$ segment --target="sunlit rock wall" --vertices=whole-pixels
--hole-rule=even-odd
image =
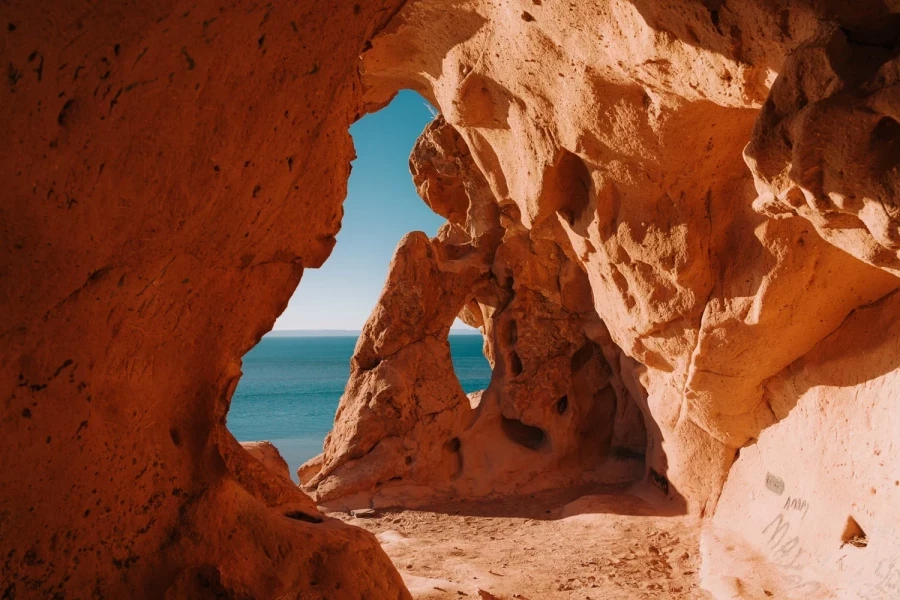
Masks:
[[[347,129],[361,107],[356,62],[367,41],[388,21],[401,2],[338,3],[325,10],[318,3],[264,4],[213,0],[85,3],[65,0],[43,3],[13,0],[0,5],[0,118],[3,188],[0,197],[0,458],[0,598],[292,598],[304,596],[408,598],[402,581],[373,536],[322,516],[308,497],[241,448],[224,426],[230,398],[240,375],[240,360],[283,311],[305,268],[320,266],[334,246],[353,148]]]
[[[839,3],[592,2],[572,4],[463,2],[450,11],[441,3],[425,1],[408,4],[361,58],[365,98],[371,107],[381,106],[397,88],[414,88],[431,100],[463,138],[504,216],[526,230],[530,240],[553,240],[587,278],[593,309],[608,334],[617,376],[642,410],[647,432],[646,478],[672,502],[699,516],[724,515],[711,521],[706,543],[706,585],[721,597],[805,597],[891,597],[897,536],[885,515],[900,503],[895,458],[882,454],[896,425],[890,404],[896,349],[869,338],[897,317],[890,295],[898,286],[897,257],[900,214],[897,198],[900,133],[898,122],[898,8],[874,2],[847,7]],[[836,383],[848,407],[798,410],[819,398],[790,384],[799,366],[821,355],[823,348],[854,363],[857,344],[873,347],[886,371],[852,380],[850,365]],[[509,402],[513,380],[494,385],[526,363],[512,346],[503,349],[505,317],[496,298],[464,308],[463,317],[484,329],[496,376],[479,402]],[[789,507],[818,499],[819,515],[798,539],[752,559],[775,503],[765,488],[768,471],[795,495],[777,498]],[[779,570],[779,561],[805,539],[815,560],[809,581]],[[875,550],[842,560],[831,550],[863,547],[855,528],[862,529]],[[531,409],[513,401],[500,411],[505,418],[527,415]],[[529,425],[552,422],[536,400]],[[541,259],[511,267],[511,278],[532,272]],[[769,569],[772,578],[757,590],[750,574]],[[825,485],[863,490],[822,496]],[[516,469],[513,476],[528,480],[528,467]],[[866,441],[865,451],[848,441],[859,437]],[[859,416],[844,426],[844,410]],[[728,548],[746,556],[732,562]],[[735,531],[717,532],[731,521]],[[857,561],[842,575],[845,560]],[[825,453],[820,438],[833,441]]]

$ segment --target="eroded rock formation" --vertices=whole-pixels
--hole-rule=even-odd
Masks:
[[[280,597],[406,597],[400,578],[371,535],[321,517],[308,497],[247,453],[227,431],[224,420],[244,355],[280,314],[306,267],[320,267],[334,245],[352,152],[347,126],[406,87],[420,91],[447,119],[431,127],[416,151],[415,176],[425,201],[449,221],[434,241],[413,233],[399,248],[383,295],[354,357],[352,378],[323,457],[300,476],[321,497],[395,491],[470,495],[528,489],[536,479],[589,477],[617,445],[640,447],[639,409],[646,431],[646,475],[693,514],[710,517],[704,538],[706,586],[721,598],[886,598],[897,594],[898,534],[891,516],[900,504],[896,451],[898,231],[898,9],[896,2],[633,0],[487,2],[483,0],[267,5],[210,1],[91,5],[65,0],[50,7],[14,0],[3,5],[0,49],[7,74],[0,114],[7,141],[0,157],[7,179],[0,208],[3,469],[0,475],[0,552],[6,597]],[[446,329],[457,313],[484,329],[495,378],[479,400],[466,398],[450,371]]]
[[[360,338],[351,365],[351,376],[323,454],[302,467],[304,483],[320,503],[412,505],[437,499],[466,498],[557,487],[593,478],[621,481],[640,477],[642,464],[607,461],[611,454],[643,454],[645,438],[640,412],[605,359],[602,346],[585,335],[591,326],[614,354],[615,350],[593,308],[587,276],[564,251],[566,236],[556,223],[529,231],[522,226],[514,203],[499,207],[462,137],[440,117],[428,127],[416,145],[410,165],[423,200],[449,221],[432,241],[420,233],[408,235],[397,248],[382,295]],[[447,337],[450,326],[459,313],[485,333],[485,351],[495,371],[488,389],[467,397],[454,374]]]
[[[507,6],[479,5],[466,19],[426,1],[408,5],[363,57],[365,93],[375,105],[395,87],[413,87],[431,99],[463,138],[505,218],[505,237],[495,256],[494,278],[505,247],[515,248],[513,230],[525,229],[530,244],[549,241],[572,258],[593,299],[594,317],[568,323],[584,335],[607,328],[615,373],[642,409],[647,426],[647,478],[699,516],[712,514],[727,476],[730,488],[753,492],[763,506],[760,473],[731,466],[744,446],[754,448],[763,431],[785,419],[798,397],[772,402],[770,385],[824,342],[861,308],[880,301],[898,287],[896,182],[900,157],[896,115],[897,19],[868,6],[855,14],[825,6],[795,6],[778,14],[778,29],[764,32],[775,16],[751,5],[706,7],[689,26],[674,6],[652,7],[641,3],[570,7],[571,20],[538,2],[520,12]],[[505,316],[503,299],[477,300],[480,310],[466,307],[460,315],[483,330],[496,374],[480,403],[499,394],[502,419],[530,413],[525,426],[542,428],[554,422],[542,398],[560,391],[537,380],[518,403],[508,397],[521,389],[506,375],[523,370],[520,352],[510,340],[531,334],[532,365],[553,356],[552,341],[565,324],[548,329]],[[450,219],[463,212],[459,185],[433,183],[421,191],[425,202]],[[742,593],[738,574],[717,570],[710,550],[708,583],[723,597]],[[507,270],[511,279],[530,277],[556,261],[544,250]],[[527,482],[535,471],[558,476],[561,466],[531,463],[489,480]],[[810,590],[776,568],[768,585],[787,598]],[[604,50],[572,49],[585,29],[580,23],[590,23]],[[854,596],[864,588],[831,576],[820,587]],[[847,518],[813,528],[812,540],[842,534]],[[806,471],[791,484],[795,499],[813,490]],[[795,476],[819,455],[808,451],[785,472]],[[460,42],[445,53],[433,52],[450,30]],[[487,448],[499,436],[493,432],[470,439],[473,446]],[[749,507],[726,494],[722,514]],[[883,576],[897,551],[879,550]],[[819,510],[860,502],[842,495]],[[758,36],[750,45],[739,27],[752,24]],[[437,154],[417,151],[413,161],[426,163]],[[833,556],[826,551],[817,568],[827,570]],[[378,480],[382,495],[398,484]],[[539,61],[522,48],[543,48]],[[605,10],[615,11],[617,22],[604,22]],[[339,417],[335,431],[354,426]],[[513,336],[503,331],[510,319],[516,324]],[[397,471],[393,477],[417,479],[415,474]],[[557,367],[549,380],[558,382],[564,370]],[[523,300],[521,314],[531,314],[533,306]],[[814,477],[823,479],[838,457]],[[872,583],[874,566],[860,579]],[[535,446],[544,432],[530,431]],[[819,421],[805,435],[827,427]],[[884,490],[896,504],[898,490]],[[477,418],[468,431],[482,431]],[[732,587],[716,584],[721,575]],[[800,543],[790,537],[787,551]]]
[[[732,39],[729,51],[673,38],[675,31],[652,31],[656,17],[672,17],[637,4],[582,5],[564,17],[542,4],[520,12],[507,7],[480,7],[485,20],[460,18],[425,1],[409,5],[363,57],[369,96],[376,99],[395,86],[413,87],[434,100],[467,142],[501,206],[515,203],[524,226],[534,230],[547,220],[560,223],[589,278],[595,309],[622,350],[637,362],[649,415],[660,430],[657,443],[650,442],[648,462],[700,514],[712,507],[737,450],[776,420],[761,394],[761,384],[805,353],[834,329],[856,307],[875,300],[897,286],[897,279],[865,266],[815,235],[802,220],[770,220],[752,210],[755,192],[741,153],[765,96],[765,61],[750,62],[751,53],[734,40],[741,32],[724,22],[743,19],[758,25],[772,18],[754,7],[724,8],[689,26],[698,41],[708,34]],[[815,14],[799,9],[784,13],[778,41],[764,37],[757,40],[788,49],[791,31],[805,32]],[[592,53],[577,45],[585,23],[592,23],[591,33],[603,41],[601,50]],[[445,54],[436,55],[429,40],[446,38],[448,30],[464,41]],[[525,48],[547,49],[536,62]]]
[[[46,5],[16,1],[0,6],[0,52],[5,75],[0,91],[0,124],[5,136],[0,162],[6,180],[0,203],[0,377],[3,443],[0,482],[0,598],[242,598],[319,597],[408,598],[401,579],[373,536],[319,515],[311,499],[246,453],[226,429],[225,418],[240,372],[240,358],[274,324],[306,268],[321,265],[334,245],[353,149],[347,128],[360,106],[356,61],[367,40],[389,21],[400,2],[335,5],[325,12],[311,2],[287,5],[167,0],[139,5],[116,1],[90,6],[66,0]]]

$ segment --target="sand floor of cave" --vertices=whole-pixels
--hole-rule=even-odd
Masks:
[[[660,512],[638,496],[613,489],[585,488],[473,503],[452,503],[421,509],[382,509],[375,518],[358,519],[341,512],[329,515],[374,532],[416,599],[446,599],[455,598],[541,600],[629,600],[670,598],[707,599],[712,597],[699,588],[699,532],[696,522],[684,516],[660,516]]]

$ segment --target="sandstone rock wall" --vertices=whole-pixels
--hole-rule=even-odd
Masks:
[[[900,65],[897,60],[895,27],[893,38],[881,31],[851,31],[831,26],[789,56],[756,125],[745,155],[754,175],[759,195],[753,205],[758,211],[774,219],[799,216],[810,222],[824,239],[861,260],[900,276],[900,211],[897,207],[900,126]]]
[[[894,516],[900,485],[900,464],[890,453],[896,452],[898,431],[897,396],[900,331],[898,292],[894,292],[874,303],[857,310],[831,335],[765,385],[764,395],[780,422],[766,430],[755,444],[743,449],[728,479],[717,512],[704,536],[706,585],[724,598],[740,589],[746,598],[763,598],[767,591],[779,598],[837,597],[842,598],[893,598],[900,592],[900,529]]]
[[[804,40],[822,30],[824,14],[836,48],[831,54],[874,67],[854,73],[852,90],[892,86],[890,52],[884,44],[892,19],[871,20],[880,9],[868,6],[853,18],[828,6],[792,5],[779,12],[754,4],[703,9],[691,2],[654,8],[640,3],[586,3],[561,11],[537,2],[525,7],[468,2],[449,12],[437,1],[409,3],[362,57],[365,97],[372,107],[382,105],[398,87],[413,87],[431,99],[464,139],[501,209],[537,238],[565,235],[562,246],[586,272],[594,307],[618,347],[636,363],[629,377],[653,425],[648,446],[648,470],[663,478],[670,495],[683,496],[690,510],[705,515],[713,506],[737,451],[778,420],[763,398],[762,385],[829,335],[857,307],[876,300],[897,287],[898,278],[860,262],[816,234],[803,219],[772,219],[765,195],[760,201],[741,152],[749,139],[748,162],[757,153],[766,155],[765,171],[757,169],[755,180],[761,190],[783,164],[763,145],[799,134],[766,132],[769,121],[791,133],[799,128],[781,121],[791,98],[784,75],[766,100],[779,53],[793,51],[803,65],[815,60]],[[880,200],[893,193],[893,145],[889,101],[880,99],[879,110],[856,107],[866,115],[854,150],[858,165],[866,132],[876,129],[876,152],[861,169],[879,183],[866,208],[881,225],[876,239],[889,240],[894,209]],[[861,27],[883,46],[847,51],[853,34],[833,24]],[[446,189],[447,200],[426,200],[431,206],[452,205],[459,192]],[[835,77],[803,74],[821,88]],[[809,152],[826,150],[817,137]],[[752,42],[741,31],[754,31]],[[882,28],[870,34],[871,22]]]
[[[0,491],[0,598],[276,598],[314,595],[377,598],[409,597],[399,576],[373,536],[321,516],[307,496],[249,456],[225,429],[229,401],[240,375],[240,360],[283,311],[305,268],[321,265],[335,243],[353,148],[347,129],[362,105],[355,61],[367,42],[389,20],[401,2],[338,3],[323,12],[317,3],[267,4],[210,0],[136,3],[115,0],[93,4],[64,0],[45,4],[16,0],[0,5],[0,53],[4,77],[0,90],[3,190],[0,194],[0,418],[3,440]]]
[[[398,87],[412,87],[433,101],[465,141],[505,217],[527,229],[530,243],[551,238],[587,278],[598,324],[575,323],[584,332],[608,330],[615,372],[647,421],[647,478],[699,516],[712,515],[727,477],[726,491],[707,535],[706,585],[720,597],[890,597],[897,535],[880,518],[900,502],[892,475],[898,462],[871,457],[835,433],[836,448],[826,451],[812,440],[837,428],[881,448],[896,426],[871,388],[893,390],[892,369],[838,384],[864,419],[885,410],[881,427],[837,425],[845,413],[809,416],[806,423],[785,430],[792,408],[806,396],[789,388],[773,399],[771,387],[833,340],[842,339],[838,355],[853,354],[853,334],[838,335],[854,323],[859,336],[875,317],[868,307],[885,303],[897,287],[898,212],[896,183],[900,156],[896,90],[898,23],[896,9],[874,3],[851,10],[836,4],[670,3],[583,3],[563,11],[540,2],[518,5],[468,2],[451,11],[425,0],[406,6],[363,56],[365,99],[377,107]],[[507,373],[523,369],[520,352],[502,349],[505,318],[494,298],[461,315],[486,331],[486,351],[496,375],[480,403],[517,390]],[[794,496],[777,497],[791,506],[827,494],[800,536],[758,539],[776,502],[762,491],[769,468],[787,474]],[[531,424],[553,423],[532,389],[530,401],[511,402],[502,415],[531,414]],[[854,556],[849,539],[874,527],[880,533],[876,551]],[[539,253],[508,271],[514,280],[554,261]],[[877,508],[854,493],[826,494],[826,484],[881,493]],[[447,196],[442,202],[423,194],[429,206],[456,205],[459,196],[453,186],[434,186]],[[529,481],[531,470],[522,466],[491,481]],[[563,325],[549,331],[533,325],[524,328],[546,344]],[[890,306],[876,318],[886,325],[898,316]],[[537,466],[550,479],[562,470],[558,464]],[[554,356],[552,350],[540,349],[528,363]],[[882,344],[885,361],[897,352]],[[729,548],[746,554],[729,560]],[[437,212],[450,218],[459,208]]]
[[[411,235],[399,251],[391,273],[430,293],[405,296],[389,284],[354,359],[354,376],[323,460],[303,477],[321,492],[369,492],[397,475],[453,493],[477,494],[493,483],[524,490],[538,476],[585,473],[619,440],[634,438],[637,420],[616,414],[633,401],[647,428],[647,473],[662,481],[668,497],[698,515],[713,516],[705,540],[707,586],[720,597],[889,598],[897,594],[891,514],[900,506],[896,453],[896,288],[898,287],[898,7],[894,0],[382,0],[324,6],[307,0],[291,3],[10,1],[1,6],[0,381],[4,469],[0,470],[2,594],[21,597],[406,597],[401,580],[371,536],[320,517],[309,498],[249,456],[225,429],[226,409],[240,373],[240,357],[273,325],[305,269],[327,259],[339,227],[352,147],[346,127],[403,88],[416,89],[440,109],[449,129],[434,128],[416,176],[426,202],[450,221],[435,241]],[[493,383],[474,408],[449,375],[446,328],[459,311],[485,329]],[[470,449],[509,443],[511,461],[494,472]],[[590,403],[607,369],[617,405]],[[552,450],[539,455],[509,439],[534,439],[539,426]],[[467,152],[474,167],[463,178],[440,171]],[[444,466],[429,479],[407,456],[421,445],[423,464]],[[574,356],[587,356],[584,379],[570,376]],[[578,444],[581,422],[602,423]],[[503,437],[504,420],[517,421],[519,434]],[[415,320],[398,319],[397,308],[417,310]],[[590,418],[591,406],[607,406],[603,418]],[[437,138],[459,136],[453,152]]]

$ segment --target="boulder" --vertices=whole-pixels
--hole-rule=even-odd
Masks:
[[[258,460],[272,472],[277,475],[290,481],[290,471],[287,463],[278,450],[270,441],[254,441],[252,442],[241,442],[241,446],[254,458]]]

